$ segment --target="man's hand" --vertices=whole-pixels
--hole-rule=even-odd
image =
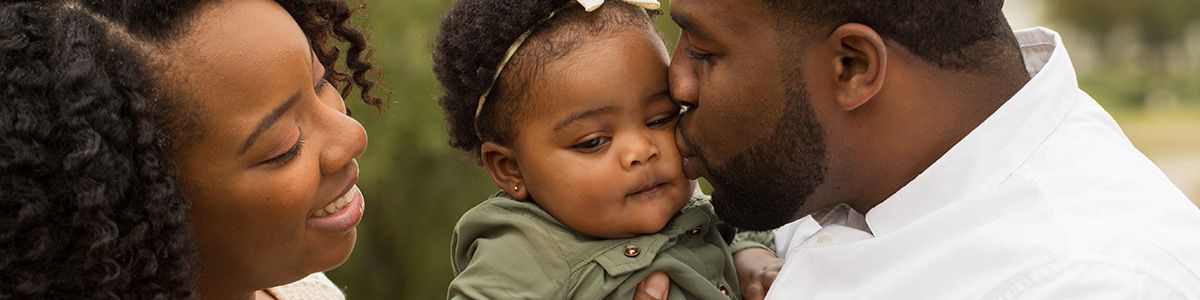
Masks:
[[[733,258],[744,300],[760,300],[764,299],[766,294],[776,277],[784,262],[776,257],[774,253],[765,249],[759,248],[750,248],[740,251],[734,254]]]
[[[638,285],[634,298],[634,300],[665,300],[668,296],[670,279],[665,272],[654,272],[649,275]]]

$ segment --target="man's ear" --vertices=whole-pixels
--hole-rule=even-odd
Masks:
[[[888,53],[883,38],[874,30],[866,25],[855,23],[850,23],[839,26],[829,37],[834,44],[834,72],[837,77],[835,90],[837,103],[843,111],[852,111],[869,101],[878,94],[883,85],[887,69]]]
[[[524,185],[523,175],[520,170],[519,162],[516,157],[515,153],[512,149],[494,142],[485,142],[481,147],[481,160],[483,166],[496,186],[504,191],[518,200],[526,200],[529,194]]]

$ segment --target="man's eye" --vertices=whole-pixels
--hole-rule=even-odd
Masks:
[[[694,111],[696,105],[691,103],[680,103],[680,109],[678,113],[680,115],[685,115],[690,112]]]
[[[688,57],[692,59],[702,61],[710,59],[713,55],[713,54],[700,51],[696,49],[690,45],[685,46],[685,52]]]
[[[593,152],[597,151],[605,146],[609,141],[609,137],[598,137],[589,139],[580,143],[571,146],[575,149],[584,152]]]

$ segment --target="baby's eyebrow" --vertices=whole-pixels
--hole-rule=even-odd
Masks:
[[[610,105],[602,107],[579,112],[573,114],[565,118],[561,121],[557,123],[554,129],[556,133],[570,125],[583,119],[592,118],[602,115],[615,113],[619,111],[619,107]]]
[[[644,104],[645,103],[652,103],[658,100],[662,99],[662,96],[666,96],[668,101],[674,102],[675,101],[670,98],[670,94],[669,90],[664,90],[660,92],[650,95],[643,99]]]

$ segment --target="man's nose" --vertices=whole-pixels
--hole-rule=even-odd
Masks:
[[[670,89],[672,98],[681,105],[689,107],[696,107],[698,103],[698,84],[695,71],[692,60],[688,58],[686,53],[684,53],[684,41],[682,41],[676,48],[668,71]]]

